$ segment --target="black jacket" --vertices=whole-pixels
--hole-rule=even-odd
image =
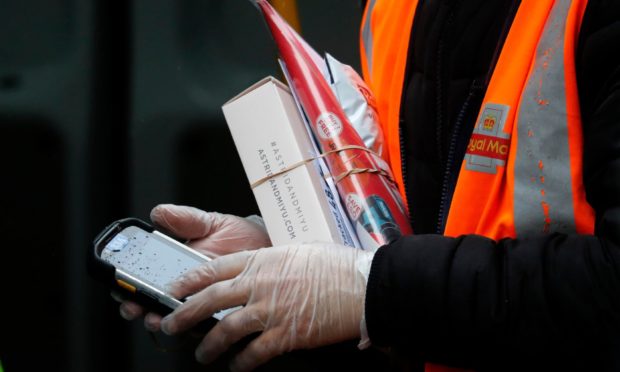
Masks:
[[[582,109],[584,137],[584,180],[588,200],[596,212],[596,231],[594,236],[551,234],[496,241],[474,235],[452,238],[441,236],[461,162],[495,62],[519,2],[514,0],[421,0],[412,32],[402,111],[401,130],[405,146],[403,159],[406,188],[415,235],[406,237],[380,249],[373,260],[366,296],[366,322],[373,345],[391,347],[396,353],[413,361],[427,360],[484,371],[541,370],[620,371],[620,0],[590,0],[581,30],[577,54],[578,85]]]

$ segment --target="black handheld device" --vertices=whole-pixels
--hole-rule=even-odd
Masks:
[[[107,285],[113,290],[120,292],[127,298],[144,306],[150,311],[158,313],[163,316],[171,312],[184,302],[167,294],[166,285],[178,278],[182,274],[210,259],[168,235],[157,230],[151,225],[141,220],[134,218],[128,218],[113,222],[108,226],[95,238],[89,264],[89,269],[91,276]],[[217,320],[211,317],[206,324],[201,324],[199,328],[204,331],[214,325]],[[217,313],[214,317],[220,318]]]

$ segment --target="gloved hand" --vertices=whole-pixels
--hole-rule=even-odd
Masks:
[[[180,238],[190,240],[187,245],[212,258],[244,250],[248,250],[271,246],[271,243],[261,219],[257,215],[244,218],[232,215],[213,212],[209,213],[193,207],[162,204],[153,208],[150,215],[151,221],[157,226]],[[143,308],[134,302],[128,301],[113,293],[113,297],[121,303],[120,308],[121,316],[129,321],[142,316],[145,312]],[[144,320],[146,328],[151,331],[158,331],[161,318],[158,314],[147,313]]]
[[[352,248],[334,244],[315,244],[311,245],[285,246],[242,252],[218,258],[187,273],[171,285],[170,293],[178,298],[194,294],[190,299],[163,320],[161,324],[163,332],[171,335],[188,330],[217,311],[241,305],[245,306],[220,320],[204,338],[196,350],[197,361],[207,364],[214,360],[234,343],[247,335],[261,331],[260,335],[249,343],[232,361],[231,369],[237,371],[250,370],[278,355],[296,349],[311,348],[360,337],[360,323],[364,310],[366,279],[358,267],[360,262],[370,262],[372,254]]]
[[[244,250],[261,248],[272,246],[269,237],[260,217],[252,216],[244,218],[236,216],[214,212],[206,212],[193,207],[165,204],[156,206],[151,212],[150,218],[154,224],[182,238],[190,240],[189,246],[212,258]]]

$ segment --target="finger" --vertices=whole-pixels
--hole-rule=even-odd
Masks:
[[[174,235],[187,239],[195,239],[204,237],[210,234],[216,223],[219,213],[208,213],[196,208],[185,206],[180,206],[172,204],[161,204],[152,209],[150,217],[153,223],[165,229]]]
[[[112,290],[110,294],[113,299],[118,302],[121,303],[125,301],[126,301],[126,299],[124,295],[117,291],[113,290]]]
[[[196,350],[196,358],[200,363],[209,364],[234,344],[246,336],[264,329],[264,323],[261,319],[261,317],[256,308],[251,308],[245,307],[228,315],[218,322],[209,332],[198,346]]]
[[[264,332],[254,340],[233,359],[230,365],[230,370],[234,372],[250,371],[263,364],[275,357],[282,354],[285,350],[285,345],[282,338],[282,334],[276,329],[271,329],[271,330]]]
[[[258,226],[258,227],[266,233],[267,233],[266,226],[264,221],[262,217],[258,215],[250,215],[244,218],[246,219],[246,220],[251,222]]]
[[[243,251],[233,254],[223,256],[203,264],[196,268],[189,271],[173,282],[168,285],[167,290],[170,295],[177,298],[182,298],[195,293],[205,288],[214,283],[233,278],[242,272],[246,266],[248,261],[252,255],[252,252]]]
[[[122,317],[127,320],[134,320],[142,316],[144,312],[143,308],[139,305],[133,302],[129,301],[123,301],[120,306],[119,310]]]
[[[147,330],[153,332],[157,332],[160,330],[162,317],[158,314],[154,313],[147,313],[144,319],[144,325]]]
[[[207,319],[220,310],[232,308],[246,303],[249,295],[249,289],[247,285],[240,285],[238,281],[232,280],[226,280],[228,281],[218,282],[206,288],[188,299],[185,303],[180,306],[172,313],[164,318],[161,323],[161,330],[168,335],[176,334],[190,329],[202,321]]]

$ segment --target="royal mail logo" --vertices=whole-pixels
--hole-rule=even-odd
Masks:
[[[497,167],[505,167],[510,148],[510,134],[505,133],[504,131],[509,110],[509,106],[489,103],[485,105],[479,120],[471,136],[467,149],[465,159],[466,170],[497,174]]]

